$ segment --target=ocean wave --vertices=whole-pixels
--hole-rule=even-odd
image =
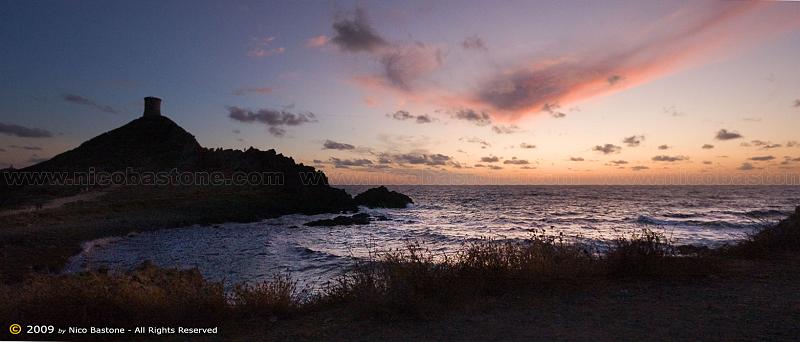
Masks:
[[[717,220],[712,221],[690,220],[672,220],[658,219],[644,215],[640,215],[633,221],[638,224],[662,226],[689,227],[699,227],[722,228],[749,228],[753,227],[753,223],[739,223]]]
[[[687,218],[698,217],[698,215],[693,213],[666,213],[661,215],[665,217],[676,218]]]
[[[751,217],[766,217],[785,216],[789,215],[791,212],[772,209],[765,210],[753,210],[745,212],[741,215]]]

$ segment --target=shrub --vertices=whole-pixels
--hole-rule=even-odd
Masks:
[[[739,257],[754,258],[760,258],[778,256],[786,252],[800,251],[800,206],[798,206],[790,216],[776,224],[763,223],[758,230],[748,235],[745,240],[733,245],[721,249],[721,254]]]
[[[235,285],[232,292],[232,305],[238,314],[251,316],[261,316],[288,315],[298,310],[302,302],[297,291],[297,283],[291,279],[288,275],[279,275],[272,280],[254,285],[240,284]]]

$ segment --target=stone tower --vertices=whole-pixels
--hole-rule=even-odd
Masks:
[[[162,99],[155,97],[145,97],[144,100],[145,103],[143,117],[156,117],[161,116],[161,112],[160,108]]]

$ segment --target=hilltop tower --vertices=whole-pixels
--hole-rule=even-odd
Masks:
[[[156,97],[144,97],[144,104],[145,102],[143,117],[157,117],[161,116],[161,99]]]

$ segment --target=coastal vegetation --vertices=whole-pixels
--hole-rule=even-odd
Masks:
[[[589,284],[612,282],[631,284],[644,280],[686,282],[727,274],[736,263],[765,258],[782,258],[789,252],[800,250],[800,245],[792,244],[800,234],[800,208],[780,223],[765,228],[738,244],[704,252],[684,255],[662,235],[646,229],[614,241],[604,250],[598,250],[595,246],[539,232],[524,241],[503,241],[483,240],[467,243],[455,253],[446,255],[436,254],[415,243],[399,250],[377,251],[371,259],[360,261],[320,291],[312,292],[298,287],[289,275],[281,275],[268,282],[248,285],[240,284],[227,291],[221,283],[204,280],[197,269],[185,270],[163,269],[147,263],[127,273],[99,271],[65,275],[27,274],[23,281],[0,285],[0,317],[4,321],[26,320],[68,324],[87,324],[128,325],[146,323],[204,324],[225,325],[244,319],[262,319],[271,320],[308,315],[334,308],[346,308],[349,314],[366,317],[425,317],[489,298],[500,298],[517,293],[546,292],[556,288],[582,288]]]

